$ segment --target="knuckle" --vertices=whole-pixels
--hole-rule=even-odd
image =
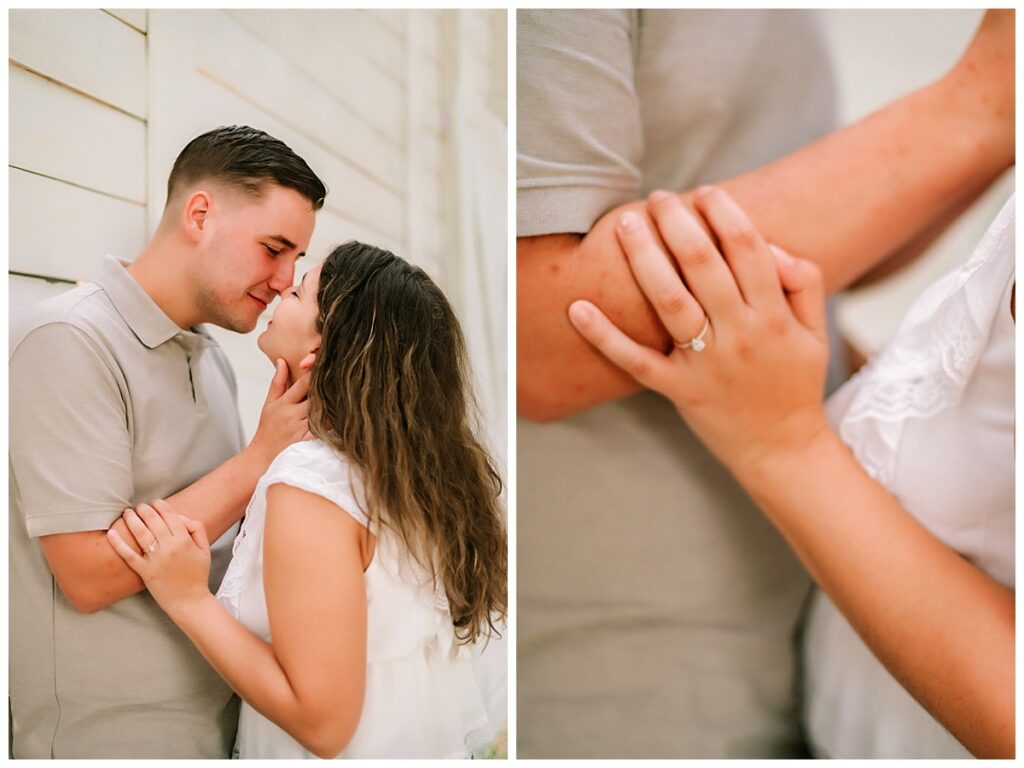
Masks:
[[[656,301],[659,309],[666,313],[674,315],[680,314],[687,309],[689,302],[689,298],[687,294],[679,285],[664,289],[658,297]]]
[[[754,248],[758,243],[760,238],[757,232],[752,226],[742,225],[736,225],[718,233],[721,239],[739,249],[744,250],[748,250]]]
[[[642,356],[636,355],[630,355],[626,361],[625,368],[629,374],[638,379],[645,378],[650,372],[650,367],[648,363]]]
[[[683,249],[681,255],[681,259],[683,263],[690,266],[699,268],[709,265],[714,259],[718,258],[719,254],[711,244],[707,242],[697,242],[691,244]]]
[[[710,201],[712,200],[719,201],[731,199],[727,193],[719,186],[711,186],[704,192],[704,199]]]

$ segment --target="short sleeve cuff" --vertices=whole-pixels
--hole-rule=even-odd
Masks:
[[[119,518],[124,511],[123,507],[112,507],[106,508],[50,513],[34,515],[30,514],[26,515],[26,527],[29,537],[34,538],[55,534],[72,533],[101,530],[105,531]]]
[[[604,213],[631,199],[630,191],[600,187],[586,187],[574,185],[538,188],[518,188],[517,193],[517,237],[575,233],[582,234],[589,232],[595,223]]]

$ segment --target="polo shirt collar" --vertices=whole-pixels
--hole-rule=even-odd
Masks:
[[[107,256],[104,260],[101,270],[95,282],[106,292],[114,307],[140,341],[147,347],[152,349],[175,337],[194,336],[191,332],[181,330],[152,299],[125,269],[126,264],[111,256]]]

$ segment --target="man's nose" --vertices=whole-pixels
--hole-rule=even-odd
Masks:
[[[295,257],[288,257],[280,260],[268,282],[269,287],[279,294],[291,287],[294,281],[295,265]]]

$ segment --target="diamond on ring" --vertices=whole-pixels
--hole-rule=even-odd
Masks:
[[[707,332],[710,326],[710,319],[706,316],[704,325],[699,334],[689,341],[684,343],[675,343],[679,349],[686,349],[691,348],[696,352],[702,351],[707,345],[703,339]]]
[[[147,553],[151,553],[155,550],[157,546],[157,541],[153,541],[147,548],[146,546],[145,552]]]

